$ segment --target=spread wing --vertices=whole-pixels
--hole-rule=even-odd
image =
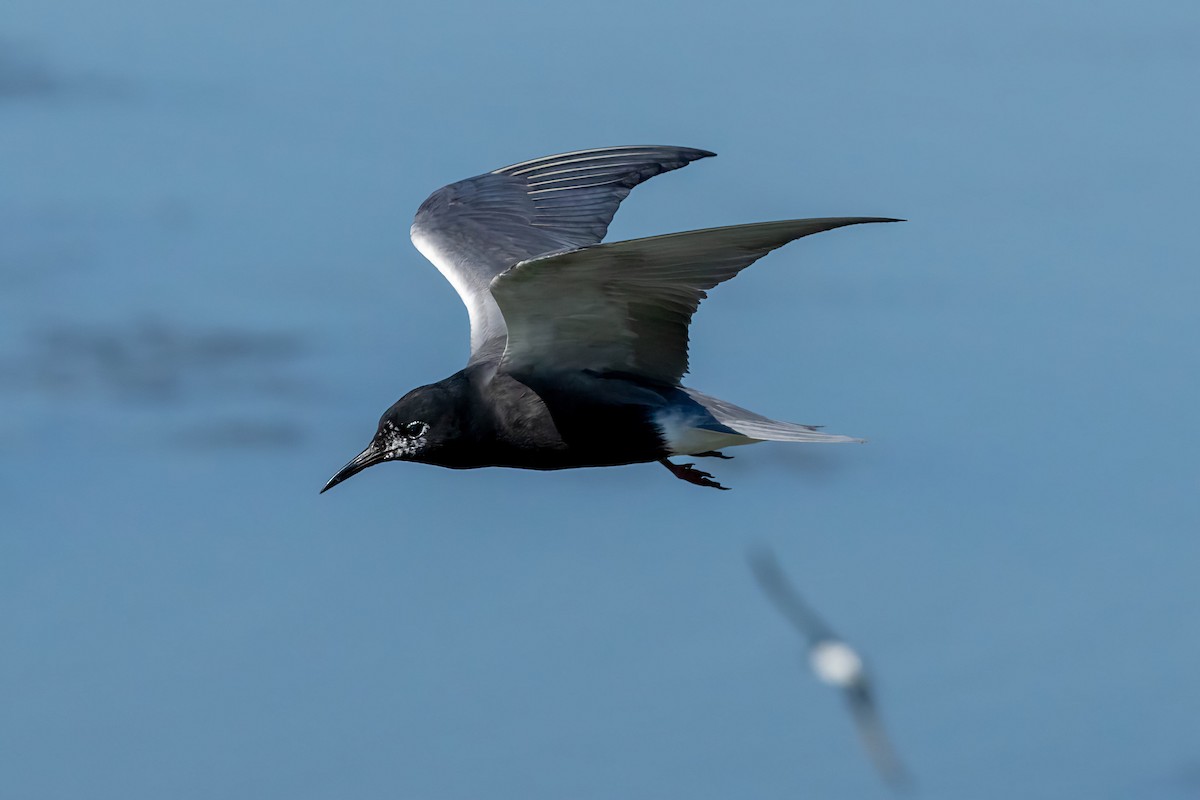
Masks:
[[[893,789],[904,791],[912,787],[914,780],[900,759],[886,732],[878,713],[870,687],[864,682],[846,692],[846,698],[860,738],[869,757],[882,777]]]
[[[504,355],[505,368],[516,373],[541,367],[625,373],[676,386],[688,368],[688,325],[707,289],[729,279],[767,253],[795,239],[851,224],[897,221],[883,218],[843,217],[770,222],[702,230],[593,246],[522,262],[500,274],[491,284],[491,292],[507,323],[508,339]]]
[[[756,549],[749,554],[749,560],[752,571],[764,593],[781,614],[793,624],[810,645],[822,640],[831,640],[836,638],[832,630],[804,601],[798,591],[786,575],[772,552],[764,549]]]
[[[439,269],[461,297],[470,315],[472,356],[499,337],[501,347],[506,333],[505,323],[488,290],[493,277],[519,262],[547,254],[600,243],[619,205],[632,188],[651,177],[714,154],[703,150],[664,146],[624,146],[572,152],[523,162],[451,184],[436,191],[420,206],[411,229],[412,240],[419,251]]]

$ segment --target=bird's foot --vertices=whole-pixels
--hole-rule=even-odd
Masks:
[[[729,487],[725,487],[714,480],[712,474],[695,469],[693,463],[677,464],[665,459],[659,459],[659,463],[666,467],[675,477],[693,484],[727,491]]]
[[[726,455],[718,451],[713,450],[692,454],[696,457],[709,457],[727,460],[731,460],[735,457]]]

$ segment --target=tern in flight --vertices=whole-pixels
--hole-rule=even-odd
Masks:
[[[894,789],[903,790],[912,787],[911,777],[898,758],[884,730],[877,710],[873,691],[862,659],[858,653],[835,633],[805,602],[798,591],[784,573],[776,558],[768,550],[751,551],[749,558],[751,568],[763,591],[783,616],[793,624],[808,643],[809,666],[820,681],[840,690],[845,698],[861,739],[871,760],[886,783]]]
[[[714,153],[670,146],[624,146],[564,153],[512,165],[440,188],[420,206],[410,232],[415,246],[447,279],[466,305],[470,321],[470,356],[466,368],[441,381],[412,390],[384,412],[370,445],[328,481],[323,492],[368,467],[388,461],[411,461],[459,469],[499,466],[544,470],[660,462],[678,478],[703,486],[723,488],[710,474],[668,459],[673,456],[722,456],[721,448],[769,440],[791,442],[852,442],[861,440],[822,432],[812,426],[776,421],[681,385],[688,363],[688,327],[705,293],[773,250],[803,236],[854,224],[897,220],[872,217],[801,219],[731,226],[600,244],[620,203],[638,183]]]

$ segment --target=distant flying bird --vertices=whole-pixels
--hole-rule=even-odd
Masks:
[[[839,637],[804,601],[798,591],[788,579],[774,556],[767,550],[754,550],[749,557],[751,568],[765,594],[781,613],[797,628],[808,643],[810,667],[819,680],[842,691],[868,755],[885,781],[894,789],[902,790],[912,787],[911,777],[898,758],[885,732],[877,711],[873,692],[862,658],[853,648]]]
[[[520,163],[442,187],[421,204],[410,231],[414,243],[459,293],[469,312],[471,354],[466,368],[439,382],[412,390],[384,413],[370,445],[329,480],[322,492],[368,467],[387,461],[412,461],[459,469],[498,466],[546,470],[659,462],[679,478],[703,486],[722,488],[709,474],[667,458],[682,455],[723,457],[718,449],[761,441],[848,442],[860,440],[823,433],[811,426],[776,421],[679,385],[688,365],[688,327],[705,291],[731,278],[765,254],[799,237],[857,223],[899,221],[885,218],[851,217],[794,220],[738,225],[599,245],[619,204],[639,182],[715,154],[697,149],[660,146],[625,146],[573,152]]]

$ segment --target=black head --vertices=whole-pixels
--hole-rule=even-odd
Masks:
[[[428,462],[436,459],[436,454],[457,437],[459,428],[455,398],[444,388],[436,384],[415,389],[396,402],[380,419],[377,431],[368,447],[333,476],[321,491],[322,493],[370,466],[393,460]]]

